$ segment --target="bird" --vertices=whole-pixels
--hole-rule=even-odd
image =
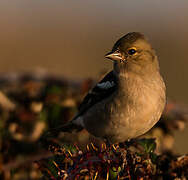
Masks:
[[[152,47],[149,42],[143,34],[139,32],[130,32],[119,39],[114,45],[111,51],[104,56],[113,62],[113,69],[101,80],[92,88],[84,98],[78,109],[78,113],[74,116],[72,120],[65,124],[55,129],[55,132],[78,132],[85,129],[91,134],[108,142],[111,144],[123,142],[136,138],[144,134],[152,128],[159,120],[166,104],[166,87],[160,72],[158,59],[154,49]]]

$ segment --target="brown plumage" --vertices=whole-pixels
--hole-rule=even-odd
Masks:
[[[154,51],[149,43],[141,33],[133,32],[124,36],[117,41],[112,49],[112,51],[106,55],[106,58],[111,59],[114,63],[114,69],[103,78],[88,94],[84,99],[79,109],[79,111],[73,120],[64,126],[57,128],[57,131],[66,131],[70,132],[74,130],[80,130],[84,128],[90,133],[95,136],[107,139],[110,143],[122,142],[126,140],[140,136],[152,128],[159,119],[163,111],[166,102],[165,85],[159,71],[158,59]]]

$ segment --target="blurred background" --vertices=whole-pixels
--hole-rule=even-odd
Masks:
[[[160,62],[161,72],[165,80],[167,88],[167,94],[170,99],[183,103],[188,104],[188,73],[187,69],[188,65],[187,57],[188,29],[188,1],[184,0],[160,0],[156,1],[144,0],[140,1],[134,0],[98,0],[92,1],[80,0],[74,1],[56,0],[26,1],[22,0],[6,1],[0,0],[0,73],[31,71],[41,68],[53,73],[75,79],[80,79],[90,77],[94,78],[99,77],[99,72],[110,70],[112,66],[111,62],[104,59],[104,54],[109,51],[116,40],[125,34],[132,31],[139,31],[145,34],[149,38],[159,57]],[[176,134],[177,139],[175,149],[181,153],[188,153],[188,127],[182,132]]]

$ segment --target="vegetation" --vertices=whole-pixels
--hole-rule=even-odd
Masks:
[[[188,107],[168,101],[164,114],[156,126],[145,135],[137,139],[112,146],[110,146],[88,134],[85,130],[78,134],[58,133],[54,137],[44,136],[49,129],[57,127],[67,122],[74,116],[81,101],[85,94],[92,86],[94,81],[90,79],[79,81],[69,81],[53,75],[39,73],[9,74],[11,75],[1,76],[0,83],[0,179],[44,179],[106,179],[173,179],[177,178],[184,179],[188,178],[188,155],[178,155],[173,151],[174,135],[175,131],[183,129],[188,118]]]

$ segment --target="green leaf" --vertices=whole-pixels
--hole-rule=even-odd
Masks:
[[[44,111],[40,112],[39,117],[39,121],[46,122],[47,120],[47,115],[48,117],[46,110],[42,110]]]
[[[145,139],[139,139],[138,142],[144,149],[144,150],[146,153],[150,153],[154,152],[154,151],[156,148],[156,143],[154,138],[147,139],[143,138]]]
[[[61,125],[62,118],[61,113],[63,108],[62,107],[60,104],[52,104],[48,106],[48,119],[51,126],[52,127],[57,127],[60,123]]]
[[[154,153],[150,153],[150,157],[152,162],[154,163],[158,162],[157,161],[158,156]]]
[[[118,167],[117,169],[114,167],[113,167],[109,169],[109,176],[111,180],[113,180],[117,179],[117,177],[120,171],[121,171],[121,167]]]
[[[57,94],[58,95],[62,93],[62,88],[58,86],[53,86],[47,89],[47,94]]]

